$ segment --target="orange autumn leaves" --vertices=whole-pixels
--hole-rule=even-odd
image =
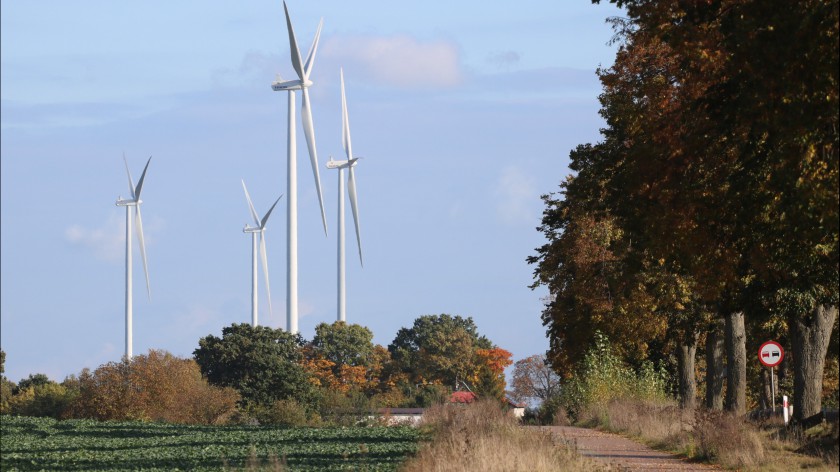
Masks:
[[[375,345],[372,360],[368,365],[355,365],[339,364],[324,358],[310,347],[305,348],[305,360],[301,363],[311,376],[310,381],[314,386],[344,393],[355,391],[386,394],[395,389],[400,382],[408,379],[407,375],[401,372],[392,360],[389,351],[381,346]],[[502,348],[492,348],[490,349],[476,349],[470,362],[471,370],[466,380],[473,386],[489,380],[503,393],[505,385],[504,369],[512,364],[512,353]],[[421,383],[440,383],[434,379],[420,379]]]

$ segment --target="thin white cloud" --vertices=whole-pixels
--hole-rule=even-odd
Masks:
[[[91,250],[98,259],[104,260],[110,262],[120,261],[124,255],[125,239],[124,218],[119,217],[117,214],[112,214],[106,222],[98,227],[94,228],[86,228],[80,225],[76,224],[65,229],[65,240],[74,245],[83,247]]]
[[[109,262],[117,262],[122,261],[125,255],[125,218],[118,213],[112,213],[107,221],[97,227],[88,228],[78,224],[71,225],[65,229],[64,236],[66,241],[73,245],[85,248],[92,252],[98,259]],[[154,236],[163,226],[163,221],[159,218],[153,218],[145,217],[143,227],[144,239],[147,249],[154,240]],[[135,251],[137,246],[135,241]]]
[[[219,68],[213,71],[211,75],[211,80],[214,85],[218,87],[232,87],[244,85],[259,85],[266,86],[280,70],[284,66],[290,69],[283,61],[286,57],[279,54],[269,54],[254,50],[250,50],[245,55],[237,68]],[[286,77],[286,79],[290,79],[294,77]]]
[[[323,45],[322,54],[332,60],[339,60],[348,68],[352,67],[354,73],[383,84],[405,88],[448,88],[460,84],[464,78],[458,48],[451,42],[441,40],[422,42],[405,34],[386,37],[364,36],[334,36],[327,39]]]
[[[314,314],[316,310],[315,304],[307,300],[299,298],[298,310],[298,314],[299,318],[310,316]],[[285,309],[283,315],[284,321],[286,316],[285,313]]]
[[[498,215],[505,224],[516,224],[533,220],[535,207],[538,193],[536,189],[535,179],[516,166],[511,165],[502,169],[497,184],[496,192],[499,198],[497,209]]]
[[[187,307],[185,311],[178,313],[174,316],[177,326],[179,327],[178,332],[192,332],[209,327],[213,327],[217,326],[222,318],[221,309],[217,307],[212,307],[198,304]]]

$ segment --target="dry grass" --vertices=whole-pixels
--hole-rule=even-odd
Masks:
[[[591,408],[581,413],[579,423],[584,426],[601,428],[634,437],[654,447],[678,453],[692,459],[707,460],[729,469],[765,471],[814,470],[837,470],[840,454],[837,423],[826,424],[804,432],[785,428],[781,418],[773,418],[758,424],[738,419],[725,412],[702,410],[691,412],[679,409],[674,403],[660,403],[629,400],[614,400],[605,405]]]
[[[738,468],[759,466],[765,464],[767,459],[766,448],[756,427],[727,413],[717,411],[697,410],[695,414],[695,419],[692,436],[696,442],[696,448],[695,457],[709,459],[728,468]]]
[[[680,409],[676,404],[669,402],[645,402],[633,400],[613,400],[606,405],[591,409],[581,415],[581,421],[585,426],[598,427],[638,438],[654,447],[679,453],[691,459],[708,460],[728,468],[742,469],[764,465],[767,461],[766,449],[757,427],[724,413],[699,410],[693,412]]]
[[[758,426],[763,442],[766,446],[768,457],[762,470],[777,472],[802,469],[814,471],[837,471],[840,464],[840,444],[838,444],[838,426],[837,422],[821,425],[806,431],[785,428],[781,418],[776,417],[762,421]]]
[[[567,446],[556,443],[548,433],[523,429],[517,420],[503,411],[496,402],[479,402],[466,407],[442,406],[431,408],[424,413],[423,425],[432,435],[431,441],[423,446],[418,454],[407,462],[401,470],[408,472],[447,472],[480,470],[489,472],[500,471],[592,471],[605,469],[579,456]]]
[[[609,402],[607,406],[593,407],[582,412],[580,416],[582,424],[593,427],[601,427],[611,431],[620,432],[633,436],[643,438],[650,442],[662,445],[672,444],[684,435],[691,427],[691,415],[678,408],[675,404],[668,402],[645,402],[633,400],[616,399]]]

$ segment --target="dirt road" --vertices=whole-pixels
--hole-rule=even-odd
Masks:
[[[692,463],[669,454],[657,451],[641,444],[617,435],[584,428],[560,426],[542,427],[542,429],[548,430],[560,440],[573,445],[581,455],[608,463],[619,470],[634,471],[701,471],[722,470],[717,467],[705,464]]]

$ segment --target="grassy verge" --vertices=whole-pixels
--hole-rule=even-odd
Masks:
[[[502,411],[497,403],[488,401],[465,406],[448,406],[434,407],[425,413],[422,428],[432,439],[423,445],[417,455],[405,463],[401,470],[405,472],[450,471],[531,471],[535,472],[562,471],[593,471],[605,469],[581,457],[567,446],[556,443],[549,434],[523,428],[516,419]]]
[[[90,470],[262,470],[359,470],[376,471],[397,470],[401,463],[419,448],[420,431],[408,427],[363,427],[285,428],[261,426],[203,426],[134,422],[99,422],[91,420],[73,420],[59,421],[47,418],[16,417],[4,416],[0,418],[0,470],[58,470],[67,471]]]
[[[759,423],[753,423],[737,419],[723,412],[700,410],[692,412],[679,409],[673,402],[646,402],[635,400],[614,399],[606,404],[585,409],[579,414],[578,423],[588,427],[595,427],[623,434],[640,440],[653,447],[682,455],[691,459],[709,461],[730,469],[773,471],[785,471],[802,469],[817,470],[838,470],[838,437],[837,424],[815,428],[806,432],[788,431],[778,419]]]

